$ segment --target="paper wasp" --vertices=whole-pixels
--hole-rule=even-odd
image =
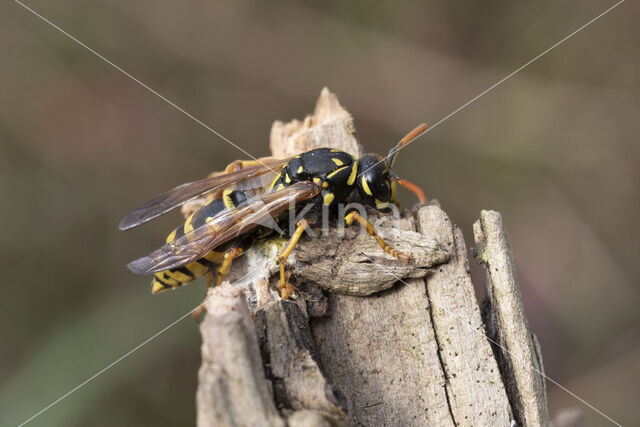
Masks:
[[[313,209],[328,208],[335,212],[335,207],[354,195],[364,204],[383,210],[396,201],[396,183],[414,192],[422,204],[426,203],[425,194],[420,187],[397,176],[391,172],[398,150],[425,131],[427,126],[422,124],[408,134],[383,158],[376,154],[365,154],[359,159],[345,152],[327,148],[319,148],[286,158],[265,158],[254,161],[237,161],[229,165],[224,171],[198,181],[183,184],[145,203],[125,216],[118,227],[122,230],[130,229],[157,217],[199,196],[210,195],[212,199],[188,217],[185,222],[170,233],[164,245],[150,254],[129,263],[128,268],[136,274],[154,274],[152,290],[154,294],[170,288],[174,289],[208,273],[218,266],[217,285],[228,273],[233,259],[243,254],[257,238],[265,237],[274,233],[273,223],[288,231],[292,237],[278,258],[280,266],[280,291],[282,298],[288,298],[293,290],[286,280],[285,262],[306,229],[313,220],[306,216],[293,227],[287,227],[288,220],[304,202],[313,205]],[[411,256],[393,249],[380,238],[371,224],[355,210],[347,213],[344,219],[347,225],[358,221],[388,254],[409,263]]]

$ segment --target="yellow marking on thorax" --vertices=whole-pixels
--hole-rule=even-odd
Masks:
[[[333,177],[334,176],[338,173],[348,168],[348,166],[344,166],[342,167],[337,169],[330,173],[326,176],[328,179]]]
[[[363,175],[361,179],[363,189],[367,195],[372,196],[373,194],[370,188],[369,187],[364,175]]]
[[[285,181],[288,185],[289,184],[291,183],[291,179],[289,175],[287,174],[285,174]]]
[[[319,186],[321,185],[322,181],[319,177],[314,177],[313,180],[314,183]]]
[[[299,166],[298,170],[297,168],[297,173],[299,174],[303,172],[304,168],[303,170],[303,166]]]
[[[357,173],[357,159],[353,164],[351,173],[348,179],[347,183],[350,187],[351,186],[355,183],[355,181]]]
[[[236,207],[232,200],[230,196],[233,191],[232,189],[225,189],[222,196],[223,202],[225,206],[228,210],[232,210],[236,208]]]
[[[194,217],[195,213],[189,216],[184,225],[184,233],[185,235],[190,232],[194,229],[191,223]]]
[[[270,186],[270,189],[273,189],[276,183],[279,179],[281,175],[277,175],[272,182]]]
[[[276,187],[275,191],[279,191],[285,188],[284,184],[281,183]]]
[[[335,197],[333,193],[327,193],[324,197],[323,199],[324,205],[328,206],[332,204],[334,200]]]
[[[331,160],[338,166],[342,166],[344,164],[341,160],[336,158],[332,158]]]

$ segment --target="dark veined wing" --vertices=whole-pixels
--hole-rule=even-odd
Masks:
[[[218,246],[259,226],[271,226],[275,225],[273,217],[286,210],[292,205],[312,198],[318,195],[321,189],[310,181],[304,181],[296,183],[277,192],[264,194],[253,197],[235,210],[226,210],[211,218],[201,226],[172,241],[167,243],[147,256],[135,260],[128,264],[128,269],[137,274],[150,274],[175,268],[188,264],[201,258],[211,250]]]
[[[137,226],[153,219],[201,195],[225,188],[235,188],[240,189],[255,188],[266,185],[275,178],[275,172],[279,173],[283,165],[287,163],[292,157],[286,158],[265,158],[260,160],[260,164],[229,173],[223,173],[196,181],[183,184],[145,203],[128,214],[123,218],[119,225],[119,230],[126,230]]]

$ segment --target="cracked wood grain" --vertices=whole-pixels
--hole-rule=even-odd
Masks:
[[[434,207],[426,207],[419,211],[417,216],[420,231],[441,236],[440,240],[448,242],[453,253],[449,262],[438,267],[434,274],[426,278],[427,296],[431,304],[430,311],[443,370],[447,379],[446,388],[452,415],[458,425],[509,425],[513,418],[507,395],[501,380],[500,373],[490,345],[486,338],[485,331],[470,275],[466,248],[461,230],[453,224],[443,211]]]
[[[329,312],[327,318],[313,319],[312,328],[323,362],[336,385],[347,397],[349,418],[354,425],[454,425],[446,395],[446,379],[438,358],[438,347],[429,313],[429,302],[425,296],[425,285],[423,279],[407,279],[405,284],[366,298],[334,294],[329,294]],[[402,227],[409,230],[415,227],[413,217],[403,221]]]

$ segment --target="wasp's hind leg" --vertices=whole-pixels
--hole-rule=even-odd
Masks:
[[[280,279],[279,288],[282,299],[288,299],[293,292],[293,288],[287,281],[285,271],[285,263],[288,257],[296,246],[305,230],[309,227],[309,221],[306,219],[301,219],[296,225],[296,229],[282,253],[279,255],[278,259],[280,267]]]
[[[352,225],[354,221],[357,221],[360,225],[364,227],[367,232],[370,236],[374,237],[382,249],[394,257],[400,260],[408,263],[411,259],[411,256],[397,250],[393,248],[382,239],[377,233],[374,226],[370,222],[365,219],[356,211],[353,211],[345,216],[345,221],[348,226]]]
[[[244,253],[244,249],[240,247],[234,247],[225,252],[224,258],[223,262],[219,268],[216,282],[216,286],[219,286],[224,278],[229,273],[233,260],[238,257]]]
[[[276,158],[275,157],[268,157],[263,157],[256,160],[237,160],[227,165],[224,171],[225,173],[229,173],[241,170],[245,168],[262,164],[263,162],[271,160]]]
[[[206,278],[207,284],[205,290],[205,296],[201,304],[193,311],[191,313],[192,318],[197,322],[199,322],[202,315],[206,310],[205,306],[205,302],[208,295],[209,288],[213,286],[214,280],[213,273],[214,275],[213,269],[206,274]]]
[[[235,247],[226,251],[224,255],[223,261],[217,271],[217,278],[214,286],[219,286],[224,278],[229,273],[233,260],[243,254],[244,250],[239,247]],[[205,306],[205,302],[208,295],[208,291],[214,284],[213,270],[212,270],[206,274],[207,284],[205,291],[205,298],[199,307],[191,313],[194,320],[199,321],[202,314],[206,309]]]

